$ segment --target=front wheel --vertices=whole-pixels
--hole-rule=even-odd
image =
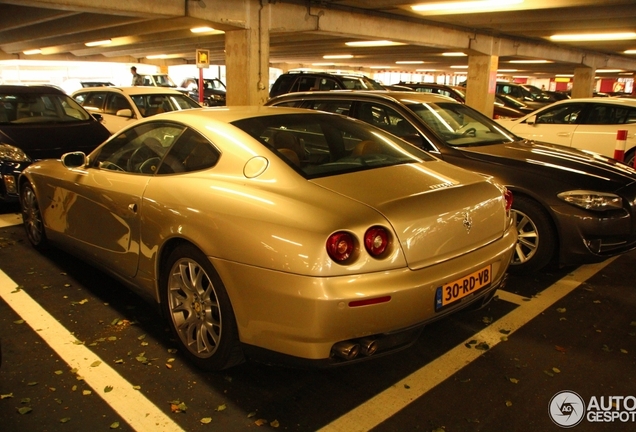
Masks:
[[[629,166],[635,168],[634,162],[636,153],[636,151],[630,151],[632,152],[628,152],[625,156],[624,163]]]
[[[170,253],[161,277],[162,304],[169,321],[170,326],[185,354],[193,363],[202,369],[216,371],[233,366],[243,361],[243,355],[240,348],[236,321],[227,292],[217,272],[204,254],[190,244],[182,244]]]
[[[515,195],[511,211],[518,231],[518,239],[509,269],[510,273],[527,273],[536,271],[541,269],[554,259],[557,245],[556,233],[549,217],[544,210],[537,202],[525,197]]]
[[[33,187],[30,183],[26,183],[21,187],[20,196],[20,201],[23,223],[28,240],[36,249],[40,250],[45,249],[48,245],[48,240],[46,235],[43,221],[36,194]]]

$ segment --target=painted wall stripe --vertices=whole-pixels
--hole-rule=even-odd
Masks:
[[[23,290],[16,290],[17,284],[0,270],[0,296],[72,369],[77,369],[77,375],[81,376],[88,385],[94,389],[94,393],[102,398],[135,430],[139,432],[149,431],[176,432],[184,431],[173,420],[150,401],[138,390],[133,389],[133,385],[126,380],[110,366],[85,346],[74,343],[77,339]],[[107,393],[103,392],[106,386],[112,386],[113,390]],[[101,361],[100,366],[93,367],[89,366],[97,361]]]
[[[324,427],[320,432],[363,432],[371,429],[398,412],[412,402],[481,356],[483,351],[465,348],[464,343],[474,339],[488,344],[491,349],[502,341],[502,329],[509,330],[511,334],[557,302],[614,260],[615,257],[598,264],[581,266],[551,286],[529,301],[522,301],[517,308],[504,316],[470,338],[418,370]],[[506,292],[501,298],[523,298]]]

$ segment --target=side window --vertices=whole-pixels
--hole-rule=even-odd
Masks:
[[[583,104],[565,104],[563,105],[558,105],[544,111],[537,116],[536,123],[539,124],[575,124],[583,108]]]
[[[615,124],[636,123],[636,109],[620,106],[599,104],[595,104],[590,112],[586,123],[593,124]]]
[[[168,150],[183,133],[185,129],[184,126],[160,122],[154,122],[137,126],[120,134],[105,144],[92,162],[93,167],[106,170],[119,171],[130,173],[150,175],[154,174],[157,170],[163,157]]]
[[[205,138],[197,132],[191,129],[187,129],[177,140],[164,159],[157,173],[160,174],[169,174],[181,172],[190,172],[209,168],[215,165],[219,158],[220,154],[216,148]]]
[[[319,79],[319,86],[318,90],[330,91],[331,90],[339,89],[340,87],[335,80],[327,78],[323,78]]]
[[[117,94],[113,93],[113,94],[108,95],[106,105],[104,112],[108,114],[116,115],[117,111],[124,109],[132,109],[129,103],[123,95]]]
[[[316,90],[317,89],[316,82],[316,78],[314,77],[300,77],[298,81],[298,88],[295,90],[301,92],[305,91]]]
[[[95,112],[97,111],[101,112],[103,107],[106,96],[106,92],[91,92],[86,95],[83,103],[80,102],[84,108],[91,112]]]
[[[309,101],[303,104],[302,107],[311,109],[316,110],[325,111],[345,115],[349,115],[351,109],[352,101],[329,101]]]

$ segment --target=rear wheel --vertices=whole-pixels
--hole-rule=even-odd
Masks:
[[[37,249],[45,249],[48,245],[48,239],[47,239],[41,214],[38,201],[33,187],[30,183],[26,183],[21,187],[20,196],[20,200],[23,223],[28,239],[33,246]]]
[[[171,328],[188,358],[199,367],[205,370],[221,370],[240,363],[244,360],[239,343],[238,332],[234,314],[225,288],[217,272],[204,254],[190,244],[182,244],[171,252],[161,277],[162,303]]]
[[[636,168],[634,164],[634,161],[636,153],[636,149],[633,149],[625,155],[624,162],[628,166]]]
[[[514,218],[518,233],[518,238],[513,257],[509,269],[510,273],[526,273],[536,271],[546,266],[550,261],[554,259],[557,245],[556,233],[549,217],[543,209],[537,202],[523,196],[514,197],[511,211]]]

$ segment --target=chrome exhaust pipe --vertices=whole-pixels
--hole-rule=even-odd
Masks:
[[[347,360],[351,360],[358,356],[360,352],[360,345],[354,342],[350,341],[342,341],[333,345],[332,349],[332,353],[337,356],[343,359]]]
[[[360,349],[360,353],[365,356],[369,356],[374,355],[378,348],[378,344],[376,340],[377,339],[369,338],[364,338],[360,340],[359,339]]]

